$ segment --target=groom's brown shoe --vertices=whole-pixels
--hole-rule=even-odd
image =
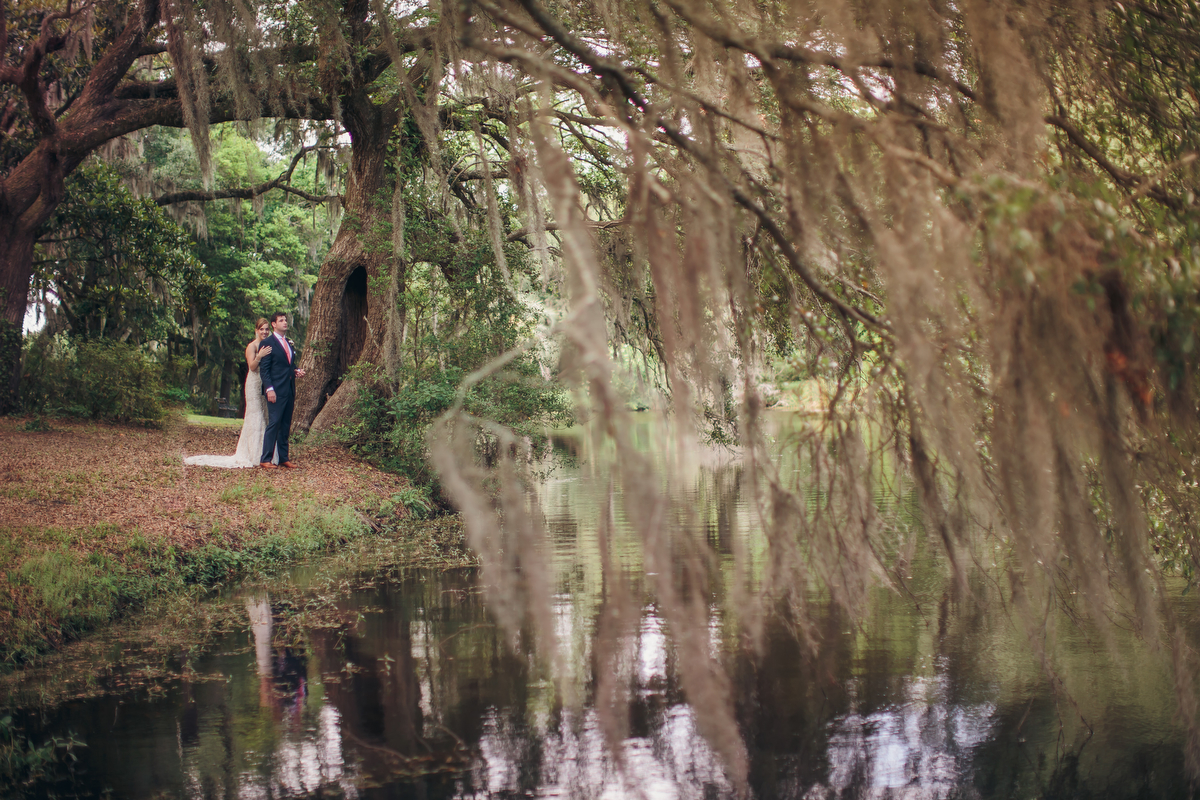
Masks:
[[[278,467],[270,462],[260,462],[259,467],[265,469],[274,469]]]
[[[279,466],[290,469],[294,469],[299,467],[291,461],[284,461]]]

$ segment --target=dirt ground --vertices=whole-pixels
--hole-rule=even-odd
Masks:
[[[309,505],[374,508],[406,486],[405,480],[362,463],[341,446],[331,442],[293,444],[292,456],[299,470],[223,469],[182,465],[185,454],[233,454],[241,424],[189,423],[182,415],[171,420],[162,430],[53,419],[49,431],[28,431],[25,419],[0,417],[0,541],[8,545],[0,570],[27,554],[27,547],[12,548],[20,540],[37,550],[40,531],[53,530],[86,549],[120,549],[120,541],[134,534],[187,549],[217,538],[233,544],[270,528],[273,520]]]

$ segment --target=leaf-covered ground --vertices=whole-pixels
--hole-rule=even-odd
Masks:
[[[218,539],[229,544],[269,529],[273,523],[314,502],[322,506],[350,506],[362,510],[372,510],[407,486],[404,479],[363,464],[336,443],[293,445],[293,460],[302,467],[296,470],[222,469],[183,466],[185,454],[233,454],[240,427],[192,424],[179,417],[160,430],[73,421],[53,420],[50,431],[25,431],[25,420],[0,417],[0,570],[25,554],[11,548],[35,530],[55,529],[74,534],[72,545],[86,549],[119,547],[119,541],[134,533],[185,549]]]

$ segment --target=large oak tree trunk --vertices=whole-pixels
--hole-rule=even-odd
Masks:
[[[390,137],[397,118],[395,108],[378,108],[366,97],[344,102],[344,122],[352,138],[352,154],[344,202],[345,215],[337,236],[322,265],[311,302],[306,339],[300,365],[308,374],[298,382],[293,426],[300,430],[325,430],[344,417],[358,391],[356,380],[346,378],[347,371],[356,364],[377,364],[381,357],[390,311],[386,306],[393,256],[391,244],[391,199],[395,176],[387,161]]]
[[[21,341],[33,269],[34,250],[40,228],[52,214],[63,196],[65,177],[82,161],[82,156],[73,153],[66,156],[49,142],[43,142],[0,184],[0,326],[0,413],[14,410],[21,376]]]
[[[36,235],[10,231],[12,226],[4,226],[7,221],[0,216],[0,242],[5,242],[0,248],[0,299],[3,315],[0,319],[0,385],[3,389],[0,393],[0,413],[5,413],[14,409],[21,376],[21,351],[23,322],[26,311],[32,267],[32,252]]]

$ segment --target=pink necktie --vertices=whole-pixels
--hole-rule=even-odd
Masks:
[[[287,343],[282,337],[278,337],[283,345],[283,348],[290,364],[292,361],[292,355]]]

